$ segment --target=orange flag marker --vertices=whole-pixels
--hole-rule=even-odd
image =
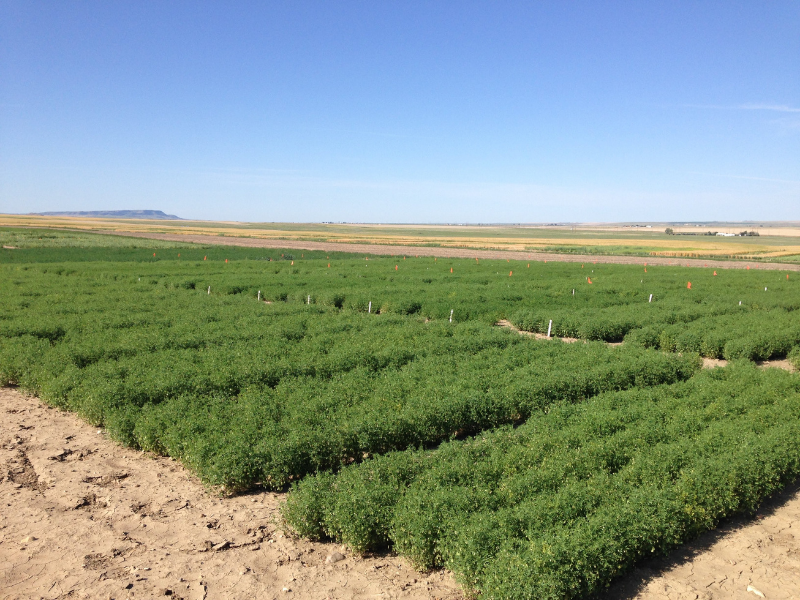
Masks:
[[[715,270],[713,273],[714,276],[717,276],[717,272]]]
[[[157,256],[156,255],[155,251],[153,254],[153,257]]]
[[[292,266],[294,264],[292,259],[291,264]]]
[[[225,263],[228,263],[228,259],[225,259]]]
[[[396,272],[398,269],[398,265],[395,266]]]
[[[588,284],[592,284],[592,282],[590,278],[587,278]]]
[[[644,269],[645,274],[647,271],[646,266]]]
[[[451,266],[450,271],[452,273],[453,273],[453,269]]]
[[[330,263],[328,263],[327,267],[330,268]]]
[[[513,275],[513,271],[510,271],[509,273],[509,277],[511,277]]]
[[[207,260],[207,256],[204,256],[204,261]]]
[[[691,289],[692,285],[691,286],[691,282],[687,282],[687,289]]]

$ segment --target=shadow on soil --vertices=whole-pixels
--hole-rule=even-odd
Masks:
[[[666,556],[652,558],[641,562],[629,573],[619,578],[604,592],[593,597],[597,600],[631,600],[644,590],[650,580],[676,567],[692,561],[699,555],[708,550],[723,537],[750,525],[772,514],[795,496],[800,490],[800,478],[779,493],[764,501],[754,515],[740,515],[723,521],[715,530],[704,533],[696,539],[677,548]]]

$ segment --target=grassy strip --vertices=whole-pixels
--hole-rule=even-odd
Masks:
[[[394,452],[343,470],[337,475],[323,474],[300,481],[284,506],[285,521],[297,532],[308,537],[332,537],[361,552],[390,545],[421,567],[444,566],[453,570],[468,590],[478,590],[485,598],[579,598],[597,592],[643,557],[669,550],[737,512],[754,510],[760,501],[800,473],[800,379],[777,370],[760,371],[747,363],[701,373],[686,383],[606,394],[583,404],[554,406],[547,414],[536,415],[518,429],[498,429],[467,441],[446,443],[434,451]]]

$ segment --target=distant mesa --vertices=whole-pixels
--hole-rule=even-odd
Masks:
[[[80,217],[103,218],[145,219],[176,220],[183,220],[179,217],[174,215],[169,215],[159,210],[113,210],[109,211],[62,211],[52,212],[30,213],[41,216],[61,216]]]

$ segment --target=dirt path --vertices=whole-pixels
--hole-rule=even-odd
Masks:
[[[397,598],[402,599],[461,599],[460,589],[446,572],[416,573],[404,560],[391,556],[361,559],[350,555],[337,546],[286,538],[276,524],[280,494],[263,493],[223,499],[207,494],[201,484],[178,464],[167,458],[153,458],[119,446],[74,416],[51,408],[14,390],[0,388],[0,599],[78,598],[112,599],[168,597],[188,599],[327,599]],[[344,555],[343,561],[326,562],[336,551]]]
[[[794,271],[800,271],[800,265],[790,264],[679,258],[587,255],[575,255],[556,253],[509,251],[501,250],[484,250],[461,248],[364,244],[356,244],[294,240],[212,236],[185,234],[166,234],[111,231],[103,231],[104,234],[182,242],[188,242],[212,245],[225,245],[245,247],[274,248],[282,248],[377,255],[396,255],[456,258],[476,258],[584,263],[665,265],[720,269],[752,269]]]
[[[390,555],[368,558],[353,557],[338,546],[285,538],[276,523],[280,494],[263,493],[223,499],[208,494],[197,480],[171,459],[149,457],[119,446],[71,414],[49,408],[37,400],[8,388],[0,390],[0,589],[0,599],[63,598],[117,599],[167,597],[188,599],[278,598],[329,599],[458,599],[463,597],[449,573],[440,571],[424,574],[413,571],[404,560]],[[759,599],[750,586],[771,600],[800,598],[800,486],[796,486],[766,503],[754,520],[737,519],[665,558],[648,562],[614,584],[606,596],[607,600]],[[337,551],[345,557],[338,562],[327,562]]]
[[[497,326],[509,329],[523,336],[544,340],[553,339],[551,340],[559,339],[563,342],[568,343],[574,343],[582,340],[578,339],[580,338],[549,336],[536,332],[531,332],[522,330],[506,319],[503,319],[494,324]],[[762,368],[779,368],[793,373],[797,370],[792,363],[784,359],[774,359],[776,360],[757,361],[756,364]],[[703,357],[703,368],[726,367],[729,360],[722,359]],[[619,346],[624,342],[605,342],[609,346]]]

